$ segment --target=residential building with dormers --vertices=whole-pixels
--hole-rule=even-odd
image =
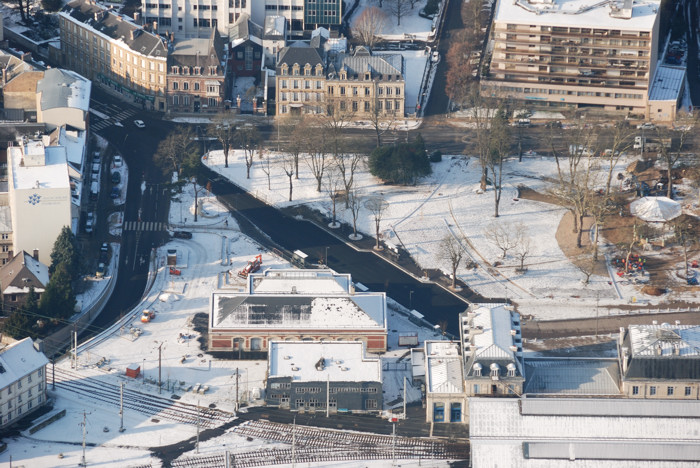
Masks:
[[[366,47],[358,47],[351,53],[328,53],[324,47],[324,40],[319,38],[317,47],[304,43],[297,42],[283,49],[280,54],[276,70],[277,96],[277,114],[281,116],[285,115],[318,114],[340,111],[359,119],[375,116],[388,119],[404,116],[405,86],[403,58],[400,54],[374,54]]]
[[[108,9],[90,0],[73,0],[67,4],[59,14],[59,23],[61,39],[61,64],[100,85],[147,109],[165,111],[167,106],[166,101],[167,47],[164,39],[134,23],[130,18]]]
[[[0,428],[8,427],[20,419],[42,407],[47,402],[46,385],[46,366],[49,362],[45,355],[40,351],[38,346],[29,337],[5,347],[0,352]]]

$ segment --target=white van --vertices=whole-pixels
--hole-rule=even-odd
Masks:
[[[91,172],[93,176],[99,175],[101,168],[101,167],[100,163],[93,163]]]
[[[99,191],[99,182],[95,181],[91,183],[90,198],[90,199],[94,201],[98,199]]]

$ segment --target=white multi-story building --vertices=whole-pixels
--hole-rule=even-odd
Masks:
[[[59,146],[48,146],[48,135],[42,140],[24,140],[20,145],[9,147],[7,152],[8,164],[8,177],[9,203],[12,215],[13,252],[33,252],[38,250],[38,259],[45,263],[50,263],[50,256],[55,240],[63,227],[68,226],[76,233],[78,210],[72,208],[70,179],[65,147]]]
[[[46,366],[49,361],[30,338],[26,338],[0,350],[0,428],[6,427],[44,405],[46,401]]]
[[[528,102],[534,105],[554,107],[596,107],[608,110],[626,111],[647,115],[650,83],[654,75],[657,58],[659,27],[659,0],[634,2],[630,0],[500,0],[496,6],[491,33],[492,54],[481,83],[483,88],[491,93]]]

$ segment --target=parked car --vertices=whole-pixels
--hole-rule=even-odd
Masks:
[[[104,276],[106,268],[105,265],[105,263],[99,263],[97,269],[96,273],[96,277],[100,278]]]
[[[99,162],[93,162],[91,172],[93,176],[99,175],[101,167]]]
[[[639,125],[637,125],[637,129],[650,130],[654,130],[656,127],[653,123],[647,122],[644,123]]]
[[[101,161],[101,159],[100,152],[96,151],[95,153],[94,151],[93,162],[94,163],[98,163],[98,165]]]
[[[114,171],[111,175],[111,180],[113,184],[119,184],[121,181],[121,175],[118,171]]]
[[[104,241],[101,245],[100,251],[103,252],[108,252],[109,250],[109,244],[105,242]]]
[[[174,238],[183,239],[191,239],[192,237],[192,233],[187,231],[176,231],[172,234]]]
[[[141,129],[145,128],[145,123],[141,120],[134,120],[134,124],[137,128],[141,128]]]
[[[118,167],[116,168],[122,167],[123,163],[122,155],[116,154],[113,158],[114,167]]]
[[[550,121],[546,123],[545,124],[545,128],[562,128],[562,123],[559,121]]]
[[[95,220],[94,213],[92,212],[88,212],[85,225],[85,232],[88,233],[92,233],[93,231]]]
[[[113,187],[110,193],[110,197],[111,199],[115,199],[120,198],[121,194],[121,189],[118,187]]]

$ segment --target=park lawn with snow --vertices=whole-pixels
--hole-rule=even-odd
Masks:
[[[427,1],[417,1],[414,8],[410,9],[410,4],[406,5],[409,7],[400,19],[400,25],[395,13],[392,13],[391,2],[384,2],[380,9],[379,2],[372,0],[360,0],[359,4],[349,21],[352,30],[355,23],[365,9],[372,7],[379,8],[384,14],[384,24],[379,34],[382,39],[389,41],[403,41],[411,38],[426,41],[433,31],[433,20],[421,17],[418,13],[425,5]]]
[[[508,159],[504,166],[504,186],[499,218],[493,218],[494,204],[493,190],[490,186],[484,194],[479,189],[480,170],[477,158],[458,155],[444,157],[442,162],[432,164],[433,174],[410,186],[386,185],[363,168],[355,175],[355,186],[365,201],[370,197],[382,196],[389,204],[380,222],[380,236],[389,245],[403,245],[423,269],[439,269],[449,275],[451,265],[442,253],[442,239],[449,235],[461,240],[466,259],[477,263],[477,268],[467,268],[468,262],[462,261],[457,274],[467,285],[486,297],[513,299],[520,305],[520,312],[541,319],[553,319],[590,316],[597,305],[610,306],[636,302],[639,293],[637,285],[608,276],[592,276],[589,284],[584,284],[585,275],[564,255],[555,238],[556,231],[566,210],[558,205],[518,198],[518,186],[525,186],[540,192],[546,192],[549,186],[547,181],[556,177],[556,166],[551,158],[529,155],[520,162],[515,158]],[[280,165],[280,154],[270,153],[272,168],[269,181],[257,157],[247,178],[243,151],[235,150],[229,154],[229,167],[225,169],[222,151],[210,152],[204,160],[208,166],[267,203],[280,207],[304,204],[331,218],[332,206],[328,193],[316,191],[316,181],[309,167],[303,160],[300,164],[299,180],[293,179],[292,201],[288,200],[289,182]],[[520,261],[510,253],[503,260],[500,250],[484,234],[494,222],[509,229],[521,223],[525,226],[530,248],[525,264],[527,271],[523,273],[516,271]],[[374,220],[369,210],[363,206],[357,221],[358,231],[374,236]],[[345,209],[343,201],[337,203],[337,216],[343,222],[352,225],[352,211]],[[614,169],[614,173],[622,172],[631,159],[622,157]],[[603,252],[612,255],[612,247],[601,242]],[[497,262],[503,263],[498,268],[490,266]]]

